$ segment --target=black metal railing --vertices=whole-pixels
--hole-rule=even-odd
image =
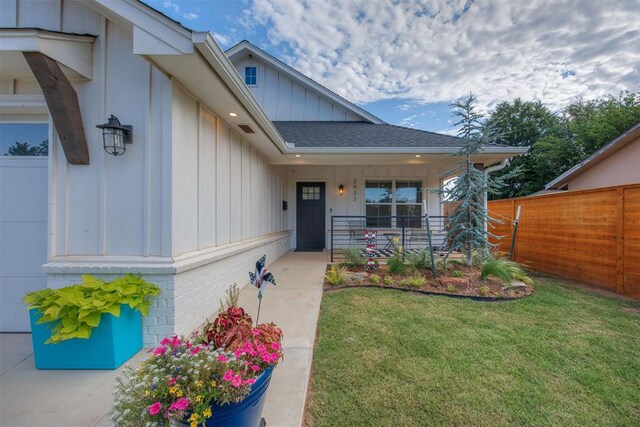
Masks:
[[[425,250],[433,250],[433,252],[442,252],[447,249],[446,234],[447,217],[443,216],[374,216],[332,216],[331,221],[330,240],[331,262],[339,261],[344,259],[343,251],[348,248],[356,248],[362,252],[363,257],[389,258],[395,254],[401,245],[403,255]]]

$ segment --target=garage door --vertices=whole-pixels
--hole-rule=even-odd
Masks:
[[[0,332],[21,332],[30,331],[28,313],[21,300],[26,292],[46,288],[46,278],[42,271],[42,266],[47,260],[47,184],[48,180],[47,153],[48,126],[44,124],[22,123],[0,123]]]

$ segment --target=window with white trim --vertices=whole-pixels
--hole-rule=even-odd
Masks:
[[[245,67],[245,84],[250,86],[254,86],[257,85],[257,67],[253,66],[249,67]]]
[[[365,213],[367,217],[367,227],[388,228],[401,225],[403,220],[407,227],[420,227],[421,222],[419,217],[423,215],[422,210],[422,202],[423,196],[422,181],[410,180],[367,180],[365,184]],[[404,220],[398,218],[392,219],[393,216],[406,218]]]

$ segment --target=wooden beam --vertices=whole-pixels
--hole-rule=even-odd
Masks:
[[[84,130],[80,108],[76,92],[56,61],[39,52],[22,52],[25,58],[41,88],[68,162],[75,165],[89,165],[89,153]]]

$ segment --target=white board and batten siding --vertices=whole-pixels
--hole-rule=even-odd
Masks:
[[[284,231],[286,214],[279,206],[285,195],[287,175],[285,167],[269,165],[265,156],[263,155],[219,117],[214,114],[179,85],[175,83],[173,93],[173,146],[174,164],[172,193],[174,194],[173,215],[176,219],[173,223],[173,254],[177,255]]]
[[[312,88],[302,84],[274,67],[256,58],[247,56],[236,60],[234,64],[240,76],[244,79],[245,73],[245,67],[257,67],[257,84],[248,86],[251,92],[266,113],[270,120],[275,121],[357,121],[362,120],[347,109],[334,102],[329,98],[321,94]]]
[[[108,279],[126,272],[142,273],[162,288],[162,294],[154,300],[149,317],[144,319],[143,332],[145,345],[153,345],[163,336],[175,333],[188,333],[214,311],[226,288],[236,280],[240,285],[248,282],[246,272],[262,253],[268,253],[272,262],[289,248],[286,213],[281,210],[281,203],[288,187],[286,168],[268,165],[265,157],[175,81],[140,56],[132,53],[133,38],[132,29],[111,21],[96,11],[74,0],[57,1],[18,0],[2,2],[0,15],[4,27],[35,27],[56,31],[96,35],[93,51],[93,79],[84,81],[72,81],[80,105],[90,159],[89,166],[68,165],[56,133],[51,132],[48,186],[49,206],[42,207],[41,213],[48,217],[49,231],[39,249],[45,252],[47,286],[55,288],[78,282],[82,273],[98,274]],[[115,157],[103,152],[101,132],[94,125],[105,123],[110,114],[116,115],[122,123],[133,126],[133,141],[123,156]],[[42,94],[32,75],[19,76],[2,76],[0,89],[4,95]]]

